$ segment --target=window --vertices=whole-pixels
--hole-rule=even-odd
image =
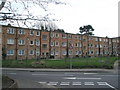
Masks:
[[[38,40],[36,40],[36,45],[39,46],[40,45],[40,41]]]
[[[34,55],[34,50],[30,50],[29,54],[32,55]]]
[[[19,29],[19,34],[25,34],[25,31],[23,29]]]
[[[66,38],[66,35],[64,34],[62,34],[62,38]]]
[[[96,43],[95,47],[98,48],[98,45]]]
[[[72,35],[69,35],[68,38],[71,39],[72,37]]]
[[[47,40],[47,35],[42,35],[42,40]]]
[[[7,39],[7,44],[14,44],[14,39]]]
[[[19,40],[18,43],[20,45],[24,45],[25,43],[25,41],[23,40]]]
[[[34,45],[34,41],[31,40],[30,43],[30,45]]]
[[[79,45],[79,43],[75,43],[75,47],[78,47]]]
[[[18,55],[24,55],[25,53],[25,51],[23,50],[18,50]]]
[[[75,38],[78,39],[79,39],[78,35],[76,35]]]
[[[38,30],[36,33],[36,36],[40,36],[40,32]]]
[[[99,41],[102,41],[101,37],[100,39],[99,37]]]
[[[53,38],[54,36],[53,32],[52,34],[51,32],[50,37]]]
[[[57,49],[55,55],[59,55],[59,51]]]
[[[102,45],[100,45],[100,48],[102,48]]]
[[[56,34],[56,38],[60,37],[59,36],[59,34]]]
[[[30,35],[33,35],[34,33],[34,31],[30,31]]]
[[[7,33],[10,34],[14,34],[14,29],[12,28],[8,28],[8,29]]]
[[[69,50],[69,55],[72,55],[72,50]]]
[[[47,44],[42,44],[42,48],[45,49],[47,48]]]
[[[52,49],[50,53],[52,55],[54,55],[54,51]]]
[[[2,32],[2,28],[0,26],[0,34]]]
[[[14,55],[14,50],[8,50],[7,53],[7,55]]]
[[[56,42],[56,46],[59,46],[59,42]]]
[[[54,42],[51,42],[51,46],[54,46]]]
[[[62,53],[62,55],[66,55],[66,50],[63,50]]]
[[[98,38],[94,39],[97,41],[98,41]]]
[[[79,51],[76,51],[75,54],[78,55],[79,53]]]
[[[66,42],[62,42],[62,46],[65,47],[66,46]]]
[[[40,51],[38,50],[36,50],[36,56],[39,56],[40,55]]]

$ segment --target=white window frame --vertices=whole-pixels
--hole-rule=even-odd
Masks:
[[[67,54],[66,50],[62,50],[62,55],[66,55]]]
[[[36,50],[36,56],[39,56],[40,55],[40,51],[38,50]]]
[[[11,49],[11,50],[7,50],[7,55],[11,55],[10,56],[14,55],[14,50]],[[12,54],[11,52],[12,51]]]
[[[72,53],[72,50],[69,50],[68,53],[70,55],[72,55],[73,51]]]
[[[18,32],[20,35],[24,35],[25,34],[25,30],[21,29],[20,28]]]
[[[40,41],[38,40],[36,40],[36,46],[40,46]]]
[[[56,44],[54,45],[59,46],[59,42],[56,42]],[[57,44],[58,43],[58,44]]]
[[[40,36],[40,31],[36,31],[36,36]],[[39,33],[39,34],[38,35],[38,33]]]
[[[59,38],[59,34],[56,34],[56,38]],[[58,36],[57,37],[57,35],[58,35]]]
[[[34,54],[34,50],[32,50],[30,50],[29,52],[29,56],[30,55],[34,55]],[[31,51],[33,52],[32,54],[31,53]]]
[[[57,50],[56,49],[55,55],[59,55],[59,51]]]
[[[25,55],[25,50],[18,50],[18,55]]]
[[[30,30],[30,35],[34,35],[34,32],[33,30]],[[32,31],[33,33],[31,33]]]
[[[52,38],[54,38],[54,33],[51,33],[50,36]]]
[[[14,39],[9,38],[8,40],[7,38],[7,44],[14,44]]]
[[[25,45],[25,40],[19,40],[18,43],[20,45]]]
[[[8,28],[7,33],[10,34],[14,34],[14,28]]]
[[[54,55],[54,50],[51,50],[50,53],[50,55]]]
[[[62,38],[66,38],[66,34],[62,34]]]
[[[79,51],[77,51],[76,50],[75,55],[79,55]]]
[[[52,46],[54,46],[54,42],[53,41],[49,44]]]
[[[67,45],[67,43],[66,42],[62,42],[62,47],[66,47]]]
[[[34,45],[34,41],[32,40],[30,40],[30,45]],[[33,44],[31,44],[31,41],[33,41]]]

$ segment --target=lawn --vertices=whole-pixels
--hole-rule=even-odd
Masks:
[[[70,60],[70,58],[69,58],[58,60],[49,59],[48,61],[48,59],[36,60],[3,60],[2,63],[2,67],[6,67],[17,68],[70,68],[70,62],[71,60],[72,66],[72,68],[105,68],[109,69],[113,68],[114,63],[117,59],[118,61],[118,57],[93,57],[91,58],[73,58]]]

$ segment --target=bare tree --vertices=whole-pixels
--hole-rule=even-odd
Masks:
[[[49,6],[50,4],[59,5],[59,4],[66,5],[66,3],[59,0],[6,0],[8,1],[4,0],[3,1],[0,6],[0,23],[4,24],[8,24],[11,23],[9,24],[17,26],[21,27],[20,26],[24,27],[33,28],[33,27],[39,29],[39,26],[44,25],[45,28],[47,25],[49,29],[51,25],[52,22],[52,27],[56,28],[56,27],[53,22],[53,21],[57,21],[57,19],[51,18],[50,17],[51,15],[55,15],[53,13],[49,12]]]

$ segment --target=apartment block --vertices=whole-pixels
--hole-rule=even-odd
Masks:
[[[2,26],[0,26],[0,60],[2,60]]]
[[[7,26],[2,26],[2,28],[0,28],[0,58],[4,60],[5,59],[15,59],[17,60],[32,59],[51,58],[58,59],[69,57],[88,57],[107,56],[117,56],[120,54],[119,51],[120,47],[119,46],[120,41],[119,41],[118,37],[114,38],[103,37],[91,36],[78,34],[66,33],[62,31],[58,30],[50,31],[46,30],[28,29],[29,28],[14,27],[9,25]]]

